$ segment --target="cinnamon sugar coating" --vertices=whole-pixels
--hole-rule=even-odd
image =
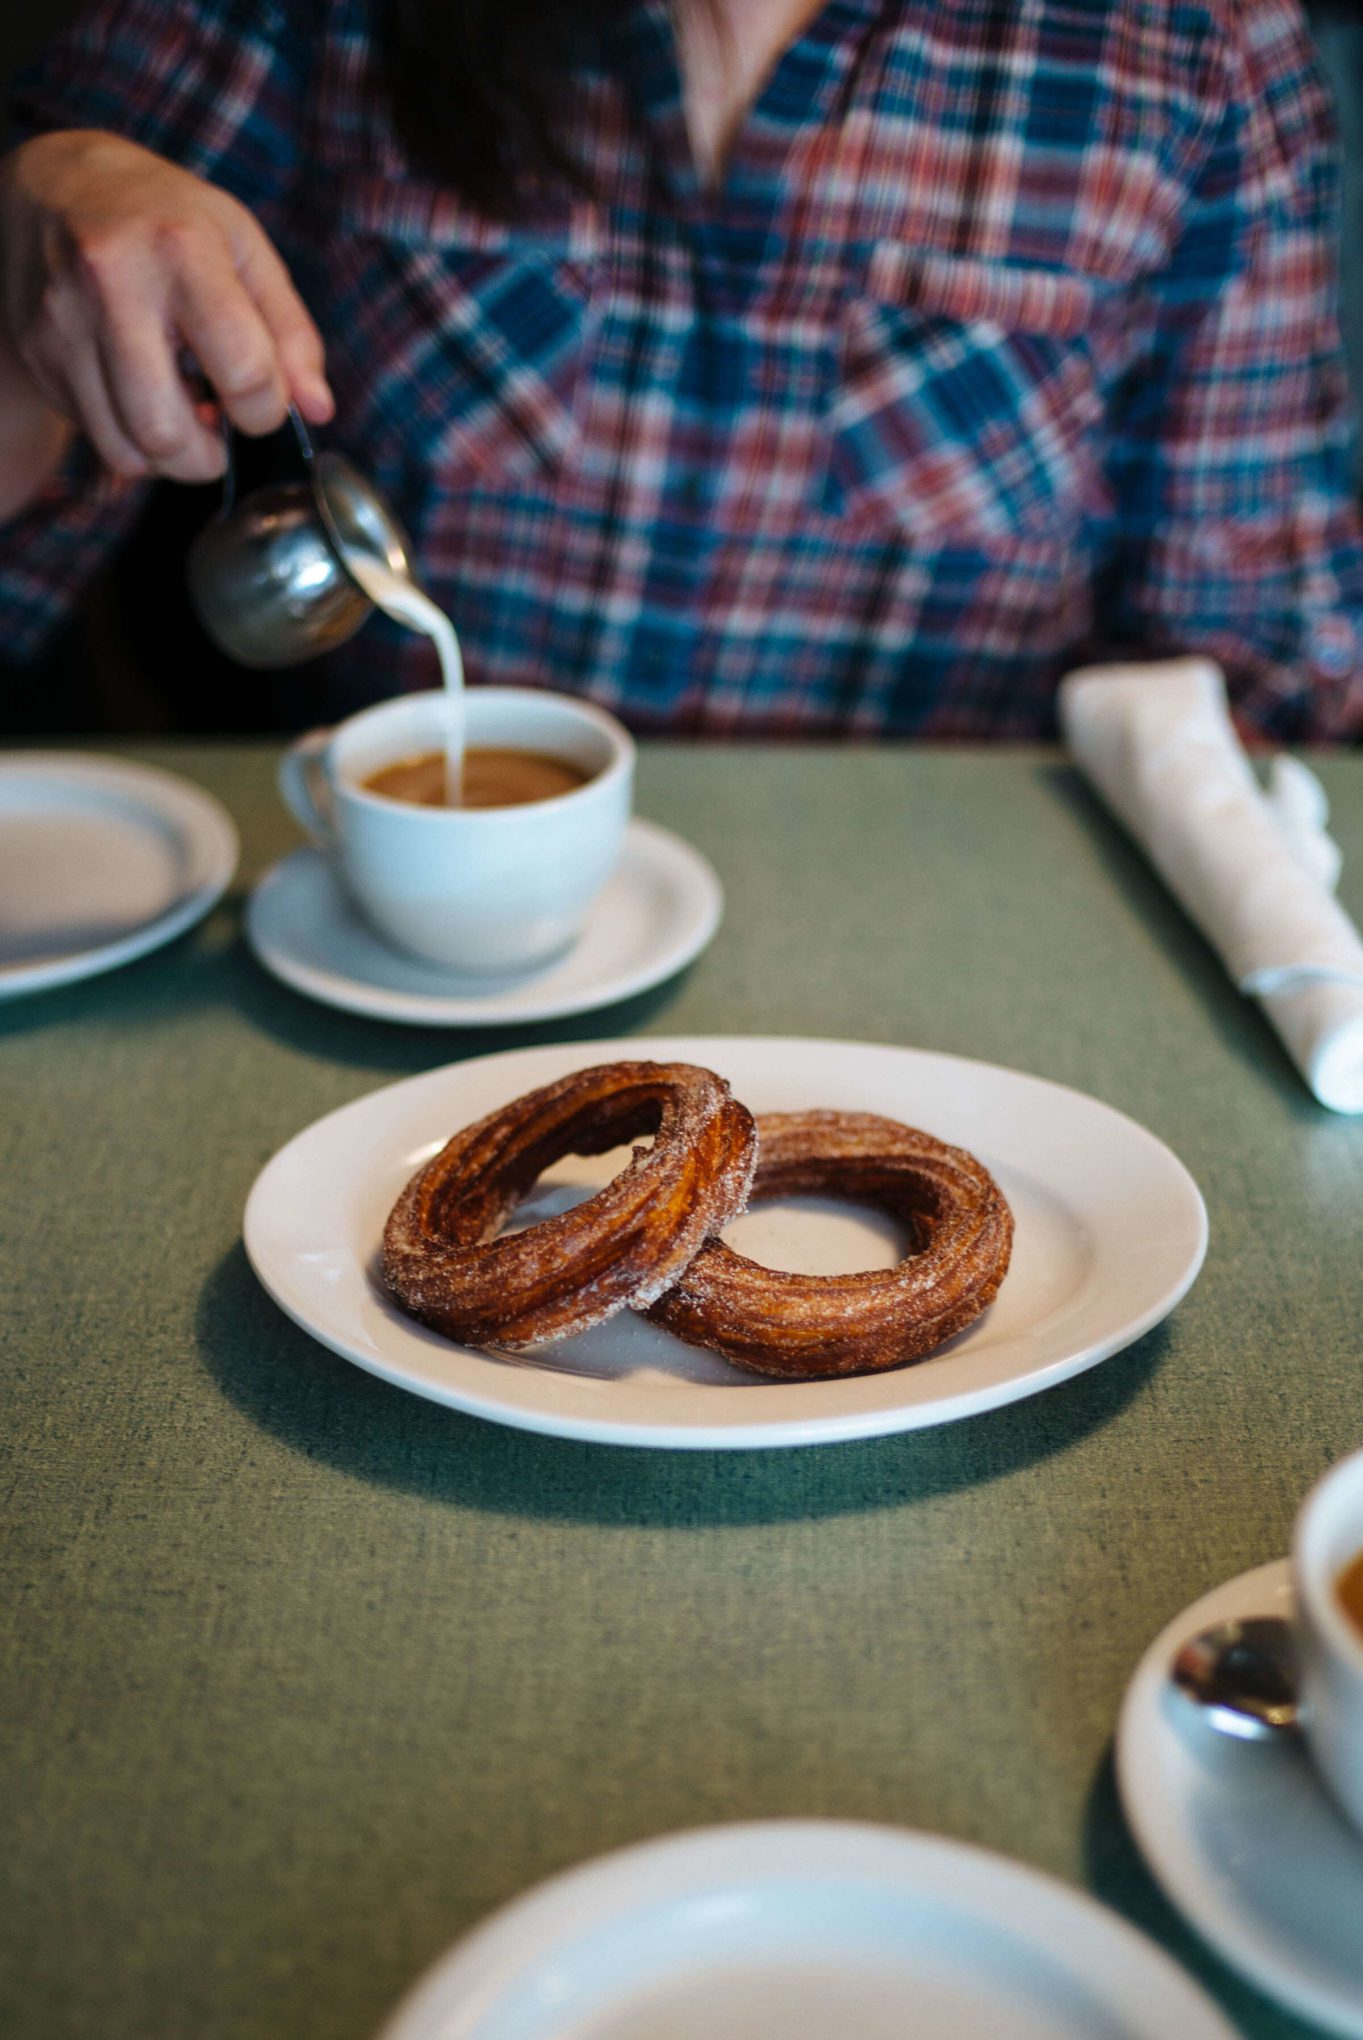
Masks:
[[[878,1115],[828,1111],[764,1115],[758,1119],[759,1159],[751,1195],[831,1194],[883,1208],[908,1225],[916,1247],[893,1269],[822,1277],[765,1269],[714,1238],[702,1249],[679,1280],[648,1312],[650,1318],[689,1343],[717,1351],[742,1368],[786,1379],[814,1379],[889,1369],[923,1358],[969,1324],[993,1301],[1009,1265],[1013,1230],[1012,1213],[992,1176],[973,1155]]]
[[[674,1282],[707,1238],[723,1229],[745,1206],[756,1158],[754,1119],[713,1072],[683,1063],[620,1062],[583,1070],[525,1095],[456,1134],[404,1189],[388,1218],[383,1239],[383,1277],[401,1307],[453,1340],[518,1351],[577,1334],[632,1306],[643,1310]],[[497,1239],[498,1229],[548,1166],[567,1154],[597,1154],[649,1133],[655,1137],[614,1180],[576,1208],[515,1234]]]

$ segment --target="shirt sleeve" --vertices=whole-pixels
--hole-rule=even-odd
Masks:
[[[1148,338],[1120,405],[1110,469],[1120,539],[1108,632],[1123,648],[1153,653],[1202,650],[1224,665],[1241,725],[1277,741],[1363,738],[1363,529],[1354,492],[1353,415],[1338,324],[1337,250],[1339,183],[1332,117],[1297,0],[1232,0],[1218,83],[1175,252],[1149,293]]]
[[[12,121],[15,141],[63,127],[99,128],[121,134],[212,181],[249,206],[278,238],[299,166],[310,43],[301,8],[272,0],[88,0],[75,21],[16,84]],[[71,612],[86,584],[114,552],[136,520],[148,487],[105,475],[87,445],[76,444],[53,483],[33,505],[0,528],[0,656],[18,663],[34,658]]]

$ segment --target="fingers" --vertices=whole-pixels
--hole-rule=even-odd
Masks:
[[[157,474],[188,482],[209,480],[223,471],[220,422],[205,394],[229,424],[248,434],[263,435],[281,427],[292,402],[311,423],[325,423],[334,413],[320,337],[274,248],[251,214],[226,194],[147,153],[117,142],[114,169],[71,150],[69,136],[55,159],[28,163],[34,174],[21,184],[12,174],[0,194],[0,296],[9,344],[40,396],[85,430],[111,469],[125,475]],[[183,348],[190,349],[211,390],[188,388],[179,360]]]
[[[30,324],[14,350],[40,399],[53,411],[88,436],[108,469],[125,478],[140,478],[149,472],[145,459],[121,423],[107,387],[91,318],[75,292],[56,284],[44,290],[40,317]]]
[[[225,452],[212,410],[196,405],[179,368],[177,352],[164,319],[135,300],[111,307],[98,345],[104,385],[116,423],[127,441],[142,455],[150,472],[186,483],[201,483],[217,479],[225,469]]]
[[[96,349],[90,346],[71,353],[58,373],[49,377],[52,395],[62,412],[86,433],[106,467],[115,475],[128,480],[145,478],[153,471],[137,446],[124,432],[111,399]]]
[[[309,423],[326,424],[334,414],[335,404],[325,376],[323,343],[317,329],[295,289],[284,264],[266,236],[247,215],[247,230],[239,236],[236,247],[237,269],[273,339],[290,396]]]
[[[238,276],[225,242],[205,247],[197,238],[184,241],[172,276],[169,310],[173,323],[195,355],[231,423],[245,433],[259,435],[274,431],[284,422],[291,395],[275,343],[260,310]]]
[[[162,475],[188,482],[210,481],[224,470],[224,453],[214,420],[199,419],[176,363],[156,272],[135,255],[115,262],[107,253],[95,264],[85,258],[76,274],[60,277],[44,291],[41,316],[31,327],[21,355],[38,392],[85,432],[110,470],[126,478]]]

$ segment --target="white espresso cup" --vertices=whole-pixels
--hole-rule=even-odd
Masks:
[[[1337,1587],[1341,1576],[1363,1550],[1363,1452],[1357,1452],[1333,1467],[1308,1495],[1297,1518],[1292,1547],[1292,1567],[1295,1598],[1301,1723],[1312,1762],[1341,1810],[1363,1833],[1363,1634],[1342,1605]]]
[[[280,763],[279,786],[285,803],[318,848],[328,856],[354,905],[380,936],[413,956],[451,971],[485,974],[513,973],[545,963],[571,943],[618,860],[631,810],[635,748],[624,727],[596,706],[533,689],[477,688],[465,695],[465,745],[525,750],[553,756],[589,775],[582,786],[548,799],[498,808],[434,808],[367,792],[361,782],[387,766],[444,747],[450,712],[445,694],[432,691],[398,697],[296,741]]]

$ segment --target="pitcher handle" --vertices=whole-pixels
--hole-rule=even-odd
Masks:
[[[222,497],[217,516],[221,519],[227,518],[234,506],[236,495],[236,479],[232,428],[226,416],[221,414],[221,428],[224,451],[224,468],[222,482]]]
[[[304,465],[309,468],[314,458],[315,449],[306,423],[295,405],[291,403],[288,408],[288,414]]]
[[[177,352],[177,369],[195,406],[206,404],[215,408],[224,452],[224,465],[222,499],[216,514],[218,520],[225,519],[233,507],[236,495],[236,481],[233,448],[233,427],[219,402],[215,391],[192,349],[182,345]]]
[[[220,412],[220,425],[224,450],[224,465],[222,499],[217,515],[219,519],[225,518],[233,508],[236,496],[236,481],[233,428],[225,413]],[[288,407],[288,417],[292,424],[305,472],[310,473],[315,451],[307,425],[293,404]]]
[[[278,771],[278,788],[284,803],[316,848],[328,854],[334,852],[336,845],[333,781],[325,759],[334,732],[327,727],[306,732],[292,744],[281,759]]]

